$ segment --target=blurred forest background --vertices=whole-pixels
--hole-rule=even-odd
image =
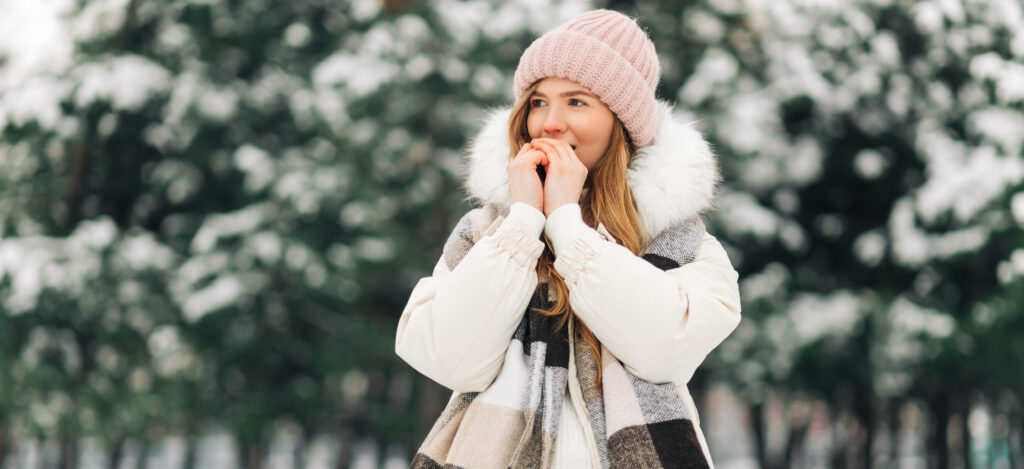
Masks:
[[[722,241],[741,276],[744,320],[691,382],[718,467],[1024,467],[1024,7],[1020,0],[696,0],[692,1],[392,0],[1,0],[0,5],[0,468],[404,468],[449,396],[393,354],[395,325],[414,283],[430,272],[449,230],[468,207],[460,186],[464,147],[488,108],[511,103],[511,78],[520,54],[536,36],[590,8],[609,7],[639,18],[659,49],[663,73],[657,93],[699,123],[719,155],[725,178],[708,229]]]

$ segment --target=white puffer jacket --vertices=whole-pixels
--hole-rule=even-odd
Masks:
[[[506,167],[510,152],[507,141],[508,108],[493,111],[470,145],[470,162],[466,185],[470,194],[484,206],[467,215],[478,229],[472,234],[475,244],[452,271],[442,255],[431,275],[418,281],[401,316],[396,337],[396,353],[418,371],[455,392],[479,392],[489,387],[501,368],[505,352],[537,284],[536,264],[544,245],[538,239],[542,229],[552,242],[556,270],[566,279],[574,312],[634,376],[656,383],[674,382],[685,402],[697,412],[686,385],[704,358],[733,331],[740,321],[739,279],[721,244],[707,232],[694,261],[664,272],[616,243],[601,225],[597,231],[583,223],[577,204],[560,207],[546,220],[541,212],[524,204],[510,205]],[[673,116],[670,104],[658,101],[659,125],[653,143],[640,149],[629,171],[629,183],[645,230],[650,239],[667,228],[710,209],[719,175],[715,158],[698,132]],[[696,431],[710,462],[698,419]],[[576,412],[587,429],[586,413]],[[578,412],[583,402],[572,402]]]

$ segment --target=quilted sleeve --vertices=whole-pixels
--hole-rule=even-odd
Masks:
[[[656,383],[670,382],[680,384],[687,383],[704,358],[736,328],[740,320],[740,301],[737,275],[720,243],[692,221],[670,228],[656,239],[643,259],[582,222],[578,207],[570,205],[558,209],[549,218],[546,228],[556,257],[555,268],[568,284],[571,304],[577,315],[628,371],[641,378]]]
[[[514,204],[507,217],[498,217],[484,229],[476,228],[484,217],[482,209],[477,209],[464,216],[450,236],[431,276],[420,279],[414,288],[399,320],[395,346],[396,354],[418,371],[449,389],[461,392],[480,392],[488,387],[501,368],[506,350],[532,296],[537,287],[536,263],[545,245],[539,240],[545,218],[539,210],[524,204]]]

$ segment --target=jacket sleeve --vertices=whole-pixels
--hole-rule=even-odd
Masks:
[[[480,239],[474,242],[478,235],[473,227],[473,218],[483,213],[478,209],[465,215],[445,245],[444,253],[436,265],[431,276],[420,279],[414,288],[399,320],[395,346],[396,354],[421,373],[449,389],[460,392],[477,392],[486,389],[497,375],[503,362],[505,352],[537,286],[536,264],[545,244],[539,240],[545,218],[540,211],[525,204],[513,204],[507,216],[495,219]]]
[[[619,359],[631,374],[654,383],[687,383],[706,356],[736,328],[740,320],[740,302],[737,275],[720,243],[713,236],[702,231],[702,243],[693,261],[668,270],[662,270],[583,223],[578,204],[571,204],[559,208],[549,216],[545,229],[556,257],[555,268],[566,281],[573,310],[609,351]]]

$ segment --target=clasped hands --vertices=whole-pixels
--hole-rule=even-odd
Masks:
[[[511,203],[523,202],[543,212],[546,217],[563,205],[578,203],[587,176],[588,170],[577,156],[569,143],[549,138],[537,138],[525,144],[507,166]],[[546,172],[545,180],[541,181],[537,167],[542,166]]]

